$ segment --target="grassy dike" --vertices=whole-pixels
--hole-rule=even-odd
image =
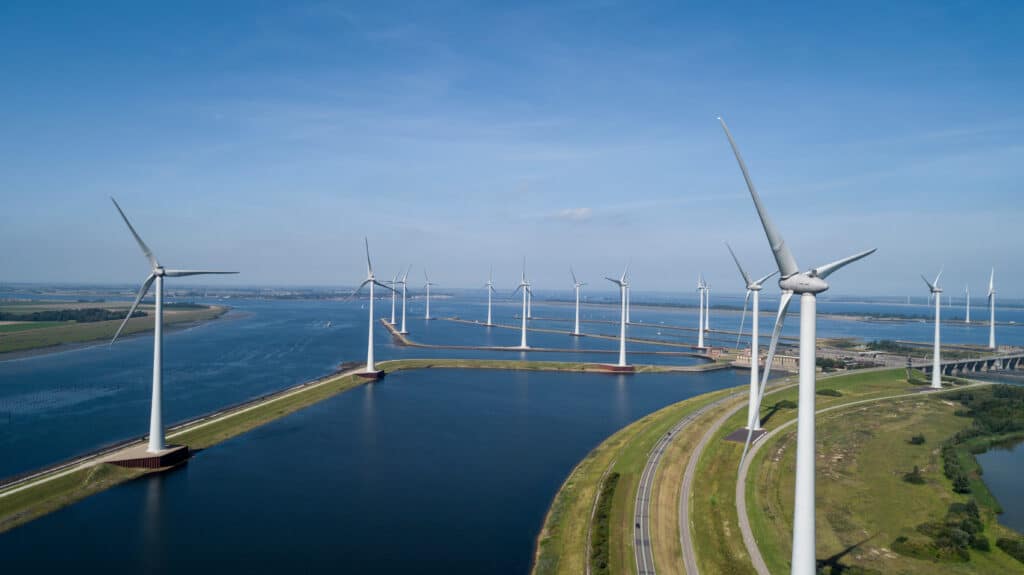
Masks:
[[[644,417],[618,431],[593,449],[571,472],[554,498],[538,537],[532,572],[537,575],[559,574],[578,575],[586,572],[590,551],[588,547],[588,533],[600,530],[591,521],[594,504],[607,473],[618,473],[618,479],[607,527],[610,548],[608,573],[635,573],[634,551],[632,543],[634,506],[639,479],[651,450],[660,437],[673,427],[682,417],[742,389],[734,388],[700,395],[672,405]]]
[[[207,448],[365,383],[365,379],[351,373],[333,375],[279,392],[256,401],[207,416],[169,430],[167,437],[170,443],[187,445],[194,451]],[[145,470],[126,470],[97,460],[85,460],[70,470],[62,469],[43,476],[16,493],[5,494],[19,488],[16,484],[0,490],[0,533],[80,500],[88,496],[145,474]],[[386,372],[416,369],[441,368],[581,372],[598,371],[594,364],[508,360],[429,359],[382,361],[377,366]],[[643,373],[663,373],[672,371],[670,366],[637,366],[637,371]]]

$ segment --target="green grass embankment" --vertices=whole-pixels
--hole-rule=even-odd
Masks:
[[[620,430],[594,448],[571,472],[554,498],[538,538],[532,573],[536,575],[558,574],[577,575],[585,572],[589,551],[587,547],[587,534],[591,526],[591,512],[606,471],[619,474],[608,520],[609,553],[608,562],[610,573],[635,573],[635,565],[632,539],[634,506],[639,479],[651,450],[661,436],[687,415],[738,390],[734,388],[703,394],[664,408],[636,421]]]

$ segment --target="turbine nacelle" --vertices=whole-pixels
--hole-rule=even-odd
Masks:
[[[814,275],[810,272],[801,272],[779,280],[778,284],[780,289],[800,294],[806,293],[815,294],[821,293],[829,289],[829,284],[819,277]]]

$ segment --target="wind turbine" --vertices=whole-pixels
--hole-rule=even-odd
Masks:
[[[996,349],[995,328],[995,298],[996,292],[994,286],[994,266],[991,273],[988,291],[988,295],[990,310],[990,323],[989,346],[990,349]]]
[[[929,282],[925,276],[921,275],[922,279],[929,288],[931,296],[935,301],[935,328],[934,333],[933,364],[931,388],[936,389],[941,389],[940,328],[940,318],[941,302],[940,304],[942,290],[938,285],[942,272],[941,268],[933,282]]]
[[[798,419],[792,555],[791,560],[791,573],[795,575],[814,575],[816,571],[815,540],[815,441],[816,295],[829,289],[825,279],[837,270],[874,252],[871,249],[801,273],[792,253],[772,223],[758,195],[737,147],[724,121],[719,117],[720,122],[733,151],[763,226],[769,245],[773,252],[780,274],[779,285],[782,292],[778,313],[758,397],[758,413],[778,339],[793,293],[800,293],[800,329]],[[743,455],[745,457],[753,432],[749,429]]]
[[[628,277],[629,265],[627,265],[621,277],[617,279],[605,276],[605,279],[619,286],[620,292],[621,319],[620,320],[620,340],[619,355],[617,367],[627,367],[626,358],[626,339],[627,309]]]
[[[965,292],[966,312],[965,323],[970,325],[970,293],[969,286],[965,286]]]
[[[740,335],[737,340],[741,337],[748,299],[753,295],[752,314],[751,357],[750,392],[748,407],[748,418],[747,429],[756,431],[761,429],[759,414],[757,406],[759,362],[759,294],[765,281],[779,272],[775,271],[753,282],[742,267],[737,257],[727,242],[726,246],[738,268],[746,288],[743,313],[741,317]]]
[[[363,374],[371,376],[377,376],[381,372],[375,368],[374,353],[374,326],[375,322],[374,313],[374,285],[381,286],[394,292],[394,290],[383,283],[376,280],[373,270],[368,247],[368,241],[364,236],[364,244],[366,252],[367,266],[367,278],[353,292],[350,297],[357,295],[365,286],[369,285],[368,336],[368,342],[366,366]]]
[[[112,201],[144,255],[152,266],[151,273],[144,281],[127,315],[118,328],[110,343],[116,342],[123,329],[152,285],[156,285],[155,295],[153,364],[150,427],[147,453],[158,453],[165,450],[164,431],[162,421],[162,335],[163,313],[163,285],[165,277],[178,277],[213,274],[235,274],[239,272],[188,270],[176,270],[164,268],[136,231],[115,199],[111,197]]]
[[[399,333],[403,335],[409,334],[406,328],[406,311],[407,289],[407,279],[412,267],[410,264],[399,283],[402,285],[402,319],[401,328]]]
[[[701,274],[698,279],[696,291],[699,293],[699,304],[698,327],[698,341],[697,348],[704,348],[704,295],[705,285],[702,274]]]
[[[426,293],[426,301],[425,320],[431,320],[430,311],[430,287],[437,284],[430,281],[425,268],[424,268],[425,283]]]
[[[570,272],[574,283],[575,299],[575,319],[574,330],[572,335],[576,336],[580,336],[584,335],[580,331],[580,300],[581,288],[587,283],[579,281],[575,275],[574,270],[570,266]]]
[[[526,279],[526,261],[524,257],[523,264],[523,270],[520,284],[513,293],[513,295],[521,290],[523,293],[523,305],[521,317],[522,323],[520,349],[528,349],[527,340],[527,323],[528,301],[528,295],[531,283]]]
[[[492,319],[492,296],[495,292],[493,281],[493,266],[490,270],[488,280],[485,285],[487,292],[488,303],[487,312],[487,320],[485,325],[489,327],[493,326]]]

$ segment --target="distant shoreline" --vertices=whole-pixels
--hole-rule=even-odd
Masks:
[[[0,351],[0,363],[34,358],[41,356],[76,351],[105,345],[106,337],[100,337],[85,341],[67,342],[4,352]],[[234,309],[229,306],[219,305],[211,305],[207,308],[218,312],[215,316],[208,318],[203,318],[172,323],[165,323],[164,328],[165,333],[187,330],[221,319],[239,319],[247,314],[238,312],[232,313]],[[121,340],[152,334],[153,329],[149,328],[128,334],[122,335]]]

